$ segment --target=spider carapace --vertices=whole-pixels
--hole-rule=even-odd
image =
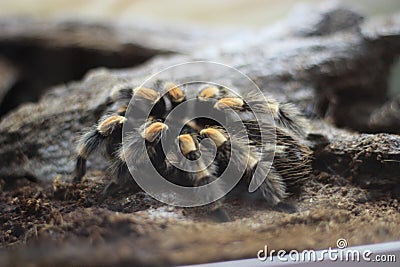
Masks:
[[[137,166],[151,163],[160,175],[178,185],[196,187],[212,182],[222,176],[230,161],[234,167],[236,163],[244,163],[244,170],[238,170],[241,176],[236,188],[244,194],[250,194],[247,190],[256,168],[268,166],[257,190],[252,194],[272,208],[291,210],[291,205],[284,200],[290,195],[299,192],[310,173],[311,151],[305,141],[308,128],[308,122],[294,105],[280,102],[256,93],[250,93],[241,96],[223,87],[207,84],[199,85],[193,98],[188,100],[187,89],[172,82],[158,81],[149,87],[122,87],[110,92],[110,102],[117,108],[103,116],[96,124],[81,136],[77,149],[76,167],[73,176],[75,182],[81,181],[86,172],[86,161],[90,154],[100,153],[107,158],[110,166],[109,173],[112,178],[103,191],[103,195],[113,195],[122,186],[131,184],[133,194],[141,190],[129,172],[127,162],[133,159]],[[187,160],[196,162],[193,171],[182,170],[168,161],[167,153],[181,153]],[[209,211],[219,221],[230,221],[230,216],[224,209],[223,198],[209,205]],[[204,169],[206,165],[202,163],[200,150],[208,150],[207,142],[202,142],[203,138],[213,142],[216,153],[211,165]],[[131,120],[140,124],[124,138],[124,149],[122,149],[122,127]],[[267,145],[261,141],[263,131],[272,132],[275,139],[274,146]],[[204,111],[201,116],[187,118],[190,111],[187,109]],[[255,114],[259,114],[271,117],[271,122],[263,121],[261,124]],[[190,100],[191,104],[186,109],[171,113],[176,108]],[[266,154],[274,154],[272,164],[264,164]],[[244,129],[234,130],[238,117]],[[228,132],[224,125],[227,122],[234,131]],[[132,98],[135,104],[129,106],[131,110],[127,113],[127,107]],[[145,143],[144,150],[139,149],[139,143]],[[231,150],[233,143],[237,148],[234,154]],[[208,191],[211,197],[218,189]],[[161,142],[163,138],[170,141]],[[247,135],[247,140],[241,137]],[[167,116],[174,114],[171,119]],[[202,167],[201,171],[195,169]]]

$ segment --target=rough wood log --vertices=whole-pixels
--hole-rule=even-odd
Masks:
[[[0,266],[10,266],[30,264],[38,266],[63,265],[175,265],[254,257],[266,244],[272,249],[320,249],[334,246],[339,237],[347,239],[351,245],[398,240],[400,236],[398,195],[400,150],[400,136],[393,134],[362,134],[340,129],[322,120],[326,119],[338,125],[368,131],[379,131],[379,125],[371,123],[371,119],[387,100],[387,76],[394,60],[400,54],[400,14],[383,20],[362,20],[362,16],[341,7],[330,6],[314,11],[312,18],[302,14],[310,12],[304,9],[296,11],[288,20],[273,28],[257,32],[248,32],[238,37],[233,32],[211,40],[207,34],[193,37],[193,45],[186,49],[179,39],[166,45],[169,55],[155,55],[151,60],[132,69],[117,70],[99,69],[90,71],[83,80],[55,87],[45,93],[38,103],[25,104],[4,117],[0,123],[0,178],[15,180],[16,176],[54,182],[39,185],[17,181],[17,189],[1,190],[0,221],[4,231],[0,231],[0,240],[8,247],[14,246],[14,250],[0,251]],[[194,60],[211,60],[232,66],[250,77],[264,92],[282,100],[294,102],[310,115],[315,113],[321,117],[313,120],[313,133],[325,135],[329,144],[314,142],[315,171],[298,202],[299,212],[295,214],[283,214],[253,203],[226,202],[226,207],[236,221],[219,225],[205,220],[195,212],[165,206],[142,194],[123,194],[117,199],[99,200],[99,195],[104,186],[101,169],[105,166],[103,161],[92,159],[91,171],[84,182],[79,184],[63,183],[61,178],[68,178],[74,165],[74,141],[82,129],[95,123],[107,108],[109,92],[114,86],[128,81],[139,85],[150,75],[172,65]],[[245,92],[247,83],[241,76],[227,76],[227,72],[195,68],[188,68],[173,75],[173,79],[184,81],[188,79],[226,81]],[[164,39],[174,35],[169,34],[157,40],[158,48],[150,42],[143,44],[145,50],[162,49]],[[371,193],[376,189],[379,193],[377,197]],[[2,189],[8,184],[1,183]]]
[[[359,26],[363,31],[354,30],[334,32],[324,36],[305,36],[287,35],[282,39],[260,34],[257,39],[251,32],[245,39],[232,38],[218,45],[214,43],[189,55],[159,56],[137,68],[117,71],[101,70],[91,71],[83,81],[69,83],[52,89],[36,104],[25,105],[2,120],[0,125],[1,137],[0,156],[3,162],[0,171],[2,177],[27,175],[43,179],[51,179],[58,175],[68,175],[72,171],[74,150],[74,139],[83,128],[93,124],[105,109],[108,95],[114,85],[128,80],[135,84],[140,84],[147,76],[172,65],[200,59],[217,61],[236,68],[253,79],[263,91],[278,98],[295,102],[306,110],[316,106],[317,113],[327,115],[340,126],[351,125],[357,128],[367,127],[372,110],[385,102],[387,87],[387,75],[394,58],[399,54],[400,26],[397,16],[373,23],[369,21]],[[196,79],[215,81],[222,79],[226,80],[224,71],[216,72],[190,68],[175,74],[175,80]],[[230,82],[239,89],[243,84],[243,77],[232,77]]]
[[[57,21],[40,20],[29,18],[0,18],[0,55],[10,61],[19,73],[18,79],[6,101],[0,103],[0,117],[23,102],[37,102],[43,93],[51,86],[79,79],[90,69],[100,66],[111,68],[119,68],[130,67],[140,64],[156,55],[179,53],[183,54],[195,50],[200,46],[201,37],[214,40],[219,40],[229,33],[222,31],[218,32],[207,32],[203,29],[173,29],[159,25],[155,25],[148,22],[137,21],[134,25],[119,25],[115,23],[74,21],[63,20]]]
[[[349,177],[352,182],[364,188],[377,189],[389,192],[393,192],[396,196],[400,196],[400,189],[399,185],[400,179],[400,139],[398,135],[382,134],[360,134],[362,135],[354,134],[350,135],[342,135],[336,138],[322,150],[315,153],[314,168],[345,177]]]

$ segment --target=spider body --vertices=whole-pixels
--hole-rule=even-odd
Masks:
[[[216,109],[223,110],[229,108],[245,114],[253,119],[258,119],[251,115],[252,113],[257,112],[260,114],[271,114],[273,119],[276,124],[299,135],[304,136],[308,130],[308,123],[296,107],[289,103],[282,103],[270,98],[265,100],[264,96],[255,94],[250,94],[243,98],[239,97],[228,97],[219,99],[215,106]]]
[[[102,118],[97,125],[93,127],[81,137],[78,147],[78,153],[76,165],[73,176],[73,180],[78,183],[86,173],[86,161],[89,155],[98,150],[102,149],[101,153],[107,158],[109,159],[113,158],[113,155],[117,150],[122,140],[122,124],[126,121],[125,117],[118,115],[110,115]]]
[[[163,81],[157,81],[152,88],[142,87],[129,88],[123,87],[111,93],[110,99],[121,107],[115,113],[101,118],[98,123],[83,135],[78,145],[78,152],[74,174],[74,181],[80,181],[86,172],[86,161],[90,154],[100,151],[110,162],[112,181],[106,187],[104,195],[114,194],[120,186],[130,183],[135,185],[132,193],[141,189],[133,182],[127,163],[135,162],[130,168],[140,170],[145,166],[153,166],[161,176],[178,185],[189,187],[200,187],[216,180],[227,172],[227,177],[239,177],[238,190],[249,187],[252,180],[259,181],[259,188],[253,193],[272,207],[285,207],[286,196],[299,192],[310,172],[311,151],[304,141],[307,130],[307,121],[293,105],[250,94],[243,98],[222,87],[208,85],[201,87],[192,105],[174,113],[172,111],[187,100],[186,91],[174,83]],[[220,199],[208,205],[210,213],[219,221],[229,221],[229,216],[223,207],[223,200]],[[141,126],[135,128],[122,138],[122,126],[132,120],[139,121]],[[216,147],[216,156],[208,167],[201,154],[211,152],[210,143]],[[221,193],[222,188],[214,186],[206,193],[206,198],[212,200]],[[203,110],[202,116],[191,118],[191,112],[195,114],[197,110]],[[230,124],[232,132],[227,131],[224,124]],[[267,133],[266,138],[276,138],[265,142],[263,133]],[[179,160],[179,153],[187,160]],[[198,141],[209,138],[208,143]],[[128,103],[133,99],[133,104],[128,108]],[[255,114],[261,114],[261,122]],[[169,162],[168,158],[172,158],[174,162]],[[271,120],[266,119],[270,114]]]

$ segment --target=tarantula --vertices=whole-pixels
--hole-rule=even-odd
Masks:
[[[266,202],[270,207],[292,209],[284,200],[288,195],[298,193],[310,173],[311,151],[304,141],[307,133],[307,121],[295,107],[288,103],[281,103],[272,99],[266,99],[256,94],[249,94],[242,97],[235,93],[222,87],[207,84],[200,87],[194,99],[194,104],[175,114],[172,119],[166,119],[174,109],[187,100],[186,90],[171,82],[157,81],[152,88],[140,87],[124,87],[111,91],[110,102],[119,107],[116,111],[101,118],[98,123],[85,133],[79,141],[76,163],[73,180],[78,183],[86,173],[86,159],[97,150],[109,160],[112,180],[102,192],[106,195],[114,194],[122,185],[131,184],[133,193],[141,190],[130,174],[127,164],[128,160],[134,160],[137,166],[152,164],[165,179],[182,186],[196,187],[207,184],[219,178],[226,170],[229,162],[232,161],[234,167],[244,165],[245,169],[233,168],[233,175],[241,175],[240,179],[233,191],[249,194],[246,189],[255,174],[256,168],[261,168],[260,187],[252,194]],[[182,153],[184,157],[194,164],[193,171],[183,170],[171,164],[166,158],[169,153]],[[231,220],[223,207],[223,200],[219,200],[209,205],[209,210],[218,220],[225,221]],[[216,155],[211,165],[207,167],[200,154],[209,149],[210,142],[202,143],[204,139],[211,140],[216,148]],[[134,119],[140,122],[140,126],[127,135],[122,149],[122,126]],[[276,139],[276,145],[262,142],[262,132],[273,133]],[[189,119],[190,109],[207,111],[202,116]],[[272,117],[273,121],[261,121],[256,117],[256,113]],[[272,164],[269,169],[267,156],[275,152]],[[224,126],[228,121],[232,126],[233,132],[228,133]],[[215,188],[206,193],[212,198],[220,188]],[[134,102],[131,112],[127,113],[127,107],[132,98]],[[236,124],[244,123],[245,131],[239,127],[235,130]],[[161,140],[166,140],[167,147],[163,147]],[[239,149],[232,153],[232,144]],[[139,149],[139,142],[145,143],[144,147]]]

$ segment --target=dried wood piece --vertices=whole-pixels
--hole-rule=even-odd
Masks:
[[[0,167],[0,176],[5,177],[27,176],[45,180],[52,179],[58,175],[69,176],[73,168],[74,142],[80,130],[94,123],[105,110],[110,91],[116,84],[128,82],[139,85],[148,75],[175,64],[198,59],[213,60],[227,64],[238,69],[253,79],[263,91],[281,100],[288,100],[297,104],[310,113],[314,108],[318,114],[326,117],[341,126],[352,126],[358,129],[370,130],[369,125],[372,110],[386,102],[387,76],[394,58],[399,54],[399,49],[386,49],[398,47],[400,42],[399,22],[398,15],[384,21],[367,21],[361,27],[361,32],[354,28],[340,27],[331,29],[331,35],[311,36],[280,35],[286,37],[281,39],[261,34],[257,39],[252,32],[242,39],[232,36],[225,35],[225,41],[197,47],[191,54],[178,48],[184,45],[176,41],[176,50],[188,55],[159,56],[135,69],[115,71],[99,70],[91,71],[84,80],[57,87],[46,93],[39,103],[26,105],[4,118],[0,124],[0,157],[3,163]],[[174,74],[174,79],[183,81],[192,79],[213,81],[224,79],[245,92],[243,77],[226,77],[225,71],[217,72],[189,68]],[[69,28],[64,25],[64,33],[72,32],[72,36],[81,36],[73,26]],[[193,35],[193,43],[204,44],[204,37]],[[3,25],[0,29],[7,32],[12,28]],[[148,38],[158,38],[165,35],[161,34]],[[178,39],[179,34],[168,33]],[[111,29],[95,28],[107,32]],[[322,133],[329,136],[330,129]],[[149,47],[147,51],[153,51],[155,47]],[[329,17],[333,12],[325,12]],[[44,40],[50,40],[50,34]],[[32,26],[37,31],[40,27]],[[122,38],[120,33],[113,33]],[[323,19],[323,23],[331,23]],[[289,24],[286,29],[292,29]],[[105,165],[96,165],[101,168]]]
[[[398,135],[382,134],[365,134],[359,135],[355,134],[351,135],[340,135],[335,138],[322,150],[316,153],[315,158],[314,167],[321,170],[344,177],[350,177],[353,182],[365,188],[370,188],[375,190],[392,191],[396,194],[400,193],[400,138]]]

